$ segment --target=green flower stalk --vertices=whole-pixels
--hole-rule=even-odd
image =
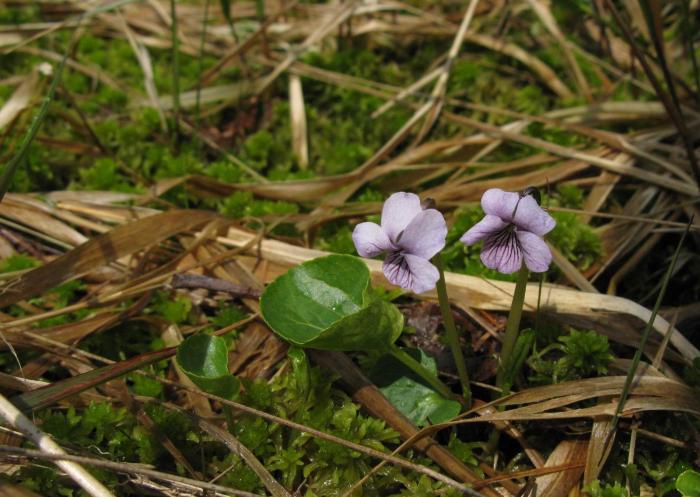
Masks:
[[[548,269],[552,259],[551,251],[542,237],[554,228],[556,222],[539,204],[540,198],[539,191],[535,188],[529,188],[521,192],[508,192],[498,189],[487,190],[482,196],[481,204],[486,216],[466,232],[460,240],[468,246],[483,240],[481,260],[488,267],[505,274],[509,274],[519,271],[502,347],[496,382],[497,386],[502,389],[502,394],[506,394],[509,387],[504,389],[507,378],[515,378],[517,371],[513,371],[513,353],[518,337],[523,306],[529,271],[543,272]]]
[[[433,259],[439,271],[440,276],[436,286],[448,344],[451,350],[461,384],[465,408],[470,409],[472,400],[470,383],[468,373],[460,344],[457,330],[455,325],[450,306],[447,292],[441,255],[437,254]]]
[[[448,342],[456,364],[466,405],[471,405],[471,394],[469,380],[456,329],[449,305],[444,276],[439,252],[444,248],[447,231],[447,226],[443,215],[433,207],[433,202],[428,201],[425,205],[421,204],[420,198],[412,193],[398,192],[391,195],[384,204],[382,211],[381,224],[366,222],[358,224],[353,231],[353,241],[359,254],[363,257],[374,257],[382,253],[386,254],[382,270],[391,283],[416,293],[423,293],[437,287],[438,295]],[[448,398],[453,396],[449,389],[439,388],[413,365],[408,364],[406,357],[396,357],[412,369]]]
[[[503,339],[499,363],[497,371],[496,385],[501,391],[501,395],[507,394],[511,386],[506,384],[509,377],[514,378],[516,372],[512,371],[513,354],[520,330],[520,324],[524,302],[529,273],[527,268],[524,264],[519,271],[512,302],[506,326],[505,334]]]

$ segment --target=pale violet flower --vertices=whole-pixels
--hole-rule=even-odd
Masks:
[[[521,193],[509,192],[494,188],[486,191],[482,196],[481,203],[485,217],[465,233],[460,240],[466,245],[472,245],[483,239],[484,243],[481,253],[481,260],[487,267],[508,274],[518,271],[524,262],[528,269],[534,272],[543,272],[548,269],[552,258],[552,253],[542,237],[555,227],[556,222],[548,213],[541,208],[532,194],[525,192]]]
[[[391,283],[416,293],[420,293],[433,289],[439,278],[439,271],[430,261],[445,245],[447,230],[446,222],[440,212],[431,208],[423,209],[419,197],[411,193],[399,192],[391,195],[384,203],[381,218],[381,225],[370,222],[359,223],[355,228],[351,237],[360,256],[370,258],[386,252],[383,268],[384,274]]]

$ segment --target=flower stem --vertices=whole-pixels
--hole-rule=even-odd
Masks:
[[[508,394],[503,390],[507,374],[511,366],[512,356],[519,333],[521,318],[529,272],[524,263],[519,271],[505,333],[501,350],[499,365],[497,375],[496,384],[501,390],[501,395]]]
[[[438,253],[433,260],[439,272],[439,279],[436,286],[448,344],[451,350],[461,384],[465,407],[468,409],[471,407],[471,391],[469,378],[466,366],[459,341],[458,335],[450,307],[446,286],[441,255]]]
[[[455,395],[446,385],[420,363],[417,361],[406,352],[394,344],[390,350],[394,357],[424,380],[439,393],[444,397],[448,399],[454,399]]]

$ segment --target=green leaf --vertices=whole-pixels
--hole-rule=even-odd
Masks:
[[[425,426],[431,423],[440,423],[448,420],[458,415],[461,407],[458,402],[446,399],[430,387],[414,373],[391,355],[385,355],[380,358],[370,373],[370,379],[375,383],[394,406],[418,426]],[[434,359],[419,349],[405,349],[407,353],[419,362],[432,373],[438,375]]]
[[[320,334],[309,346],[320,349],[348,351],[359,350],[386,350],[399,336],[403,328],[403,314],[393,305],[383,301],[376,301],[358,312],[344,318]]]
[[[685,497],[700,497],[700,473],[693,470],[687,470],[680,474],[676,481],[676,489]]]
[[[263,317],[273,331],[289,342],[298,346],[332,350],[352,350],[385,349],[398,338],[403,326],[403,315],[392,305],[382,301],[373,301],[370,297],[370,275],[367,266],[358,258],[346,255],[331,255],[312,260],[293,268],[270,284],[261,297],[261,309]]]
[[[191,337],[180,344],[177,351],[177,362],[179,366],[192,382],[205,392],[229,399],[233,398],[238,393],[240,386],[239,380],[228,371],[228,348],[224,339],[220,337],[203,334],[199,334]]]

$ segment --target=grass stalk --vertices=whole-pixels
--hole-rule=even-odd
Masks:
[[[34,117],[27,133],[21,143],[17,151],[3,169],[2,174],[0,174],[0,202],[1,202],[9,188],[15,173],[26,156],[28,150],[47,115],[49,106],[53,99],[67,61],[71,49],[67,48],[62,59],[57,68],[47,93],[43,100],[38,112]]]
[[[655,320],[666,292],[683,244],[693,222],[693,218],[691,218],[684,233],[676,247],[674,254],[666,272],[654,306],[650,317],[646,324],[642,334],[641,339],[634,356],[614,415],[611,424],[613,431],[618,421],[630,392],[641,358],[652,329]]]

